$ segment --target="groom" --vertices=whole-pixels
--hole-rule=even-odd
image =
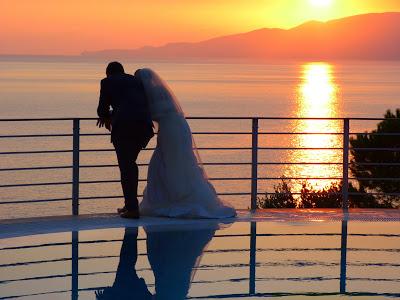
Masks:
[[[141,149],[145,148],[151,138],[154,135],[150,113],[143,85],[137,77],[125,73],[122,65],[118,62],[112,62],[107,65],[106,72],[107,77],[101,80],[101,85],[99,101],[97,112],[99,118],[97,122],[98,127],[104,127],[111,131],[111,141],[113,144],[116,152],[121,176],[121,183],[126,205],[118,210],[119,215],[124,218],[139,218],[139,214],[137,194],[138,182],[138,168],[136,160]]]
[[[138,227],[126,227],[120,254],[120,258],[115,278],[114,283],[111,287],[108,287],[95,291],[96,299],[99,300],[122,300],[126,299],[133,300],[131,299],[149,300],[153,299],[152,295],[149,291],[143,278],[139,278],[136,270],[136,266],[138,255]]]

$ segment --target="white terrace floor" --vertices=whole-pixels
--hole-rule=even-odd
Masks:
[[[197,219],[179,219],[147,217],[142,217],[138,220],[121,219],[117,214],[92,214],[90,215],[50,217],[22,219],[0,220],[0,239],[29,235],[83,230],[112,228],[133,227],[155,225],[173,225],[192,226],[197,227],[217,220]],[[239,210],[236,218],[221,220],[217,221],[222,223],[245,222],[288,222],[292,223],[311,222],[332,222],[346,220],[350,221],[381,222],[400,222],[400,209],[350,209],[348,213],[344,214],[341,209],[270,209],[254,211]]]

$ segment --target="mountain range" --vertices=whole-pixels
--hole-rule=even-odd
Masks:
[[[81,57],[152,59],[253,59],[257,60],[284,59],[342,59],[377,60],[400,60],[400,11],[391,13],[378,13],[359,15],[323,22],[311,21],[290,29],[265,28],[243,33],[219,37],[195,43],[172,43],[157,47],[148,46],[135,49],[116,49],[87,52],[82,52]]]

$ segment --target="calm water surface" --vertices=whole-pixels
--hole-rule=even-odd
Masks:
[[[400,85],[400,62],[349,62],[343,63],[321,62],[304,62],[261,64],[215,64],[139,63],[125,62],[125,68],[128,73],[145,66],[155,69],[170,85],[180,100],[187,116],[353,117],[381,117],[386,110],[399,107]],[[2,61],[0,67],[0,118],[79,117],[94,117],[98,99],[99,82],[104,76],[105,63],[65,62],[18,62]],[[259,142],[261,147],[280,147],[329,148],[342,147],[341,135],[326,135],[321,133],[342,131],[342,124],[338,121],[276,121],[260,121],[260,132],[311,132],[313,135],[261,135]],[[259,161],[264,162],[292,163],[301,162],[342,162],[341,152],[336,150],[268,150],[259,152]],[[280,165],[259,166],[259,177],[340,177],[342,172],[341,165]],[[70,198],[71,187],[67,185],[1,189],[0,201],[57,198]],[[0,139],[1,152],[16,151],[71,149],[71,137],[59,138],[23,139]],[[52,182],[60,181],[67,182],[71,180],[70,169],[59,170],[10,172],[0,172],[0,184]],[[0,168],[61,165],[71,165],[71,154],[43,155],[0,155]],[[40,123],[4,123],[0,124],[0,135],[39,133],[71,133],[72,122]],[[196,140],[198,147],[251,147],[251,137],[247,135],[229,135],[207,136],[197,135]],[[190,121],[193,131],[251,131],[251,125],[249,121]],[[250,162],[250,151],[201,151],[203,162]],[[119,183],[104,184],[86,184],[81,186],[81,197],[121,195]],[[206,166],[209,177],[250,177],[250,166]],[[50,204],[39,203],[27,205],[33,209],[28,213],[34,215],[70,213],[70,201]],[[81,181],[118,179],[118,171],[114,168],[88,169],[81,169]],[[86,152],[81,154],[81,165],[115,164],[114,152]],[[109,212],[119,205],[119,200],[84,200],[81,206],[81,212]],[[248,192],[251,186],[248,181],[229,180],[213,182],[219,192]],[[111,148],[108,137],[81,137],[81,149]],[[26,206],[1,205],[0,218],[26,215]],[[356,132],[374,128],[376,121],[353,121],[350,130]],[[249,197],[225,197],[238,208],[248,208]],[[81,133],[100,133],[93,121],[86,121],[81,124]],[[259,183],[259,192],[272,191],[276,180],[264,180]],[[311,182],[318,187],[326,186],[332,180],[315,180]],[[140,161],[147,161],[151,152],[142,152]],[[141,177],[146,178],[146,169],[142,168]]]
[[[103,299],[151,299],[151,295],[156,295],[154,299],[263,299],[271,297],[285,299],[391,299],[400,297],[399,271],[400,255],[398,222],[363,222],[351,221],[344,224],[347,228],[347,235],[341,222],[303,222],[295,223],[289,222],[261,222],[257,223],[241,222],[230,224],[203,223],[195,225],[197,227],[164,225],[135,228],[124,228],[80,231],[0,239],[0,299],[96,299],[96,292],[104,295]]]

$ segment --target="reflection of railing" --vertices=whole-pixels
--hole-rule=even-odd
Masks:
[[[400,238],[399,234],[369,234],[347,233],[347,221],[342,221],[341,232],[315,233],[257,233],[257,224],[252,221],[249,234],[223,234],[223,230],[212,239],[229,238],[250,239],[249,248],[229,249],[229,248],[206,250],[203,255],[224,253],[226,258],[232,259],[232,253],[242,253],[249,257],[249,263],[234,263],[230,260],[220,261],[216,264],[206,265],[201,263],[197,268],[209,272],[223,268],[243,268],[248,269],[248,277],[224,279],[224,277],[214,281],[220,284],[239,284],[243,282],[249,282],[248,289],[236,294],[213,295],[190,297],[194,299],[235,298],[277,296],[302,295],[307,296],[352,295],[398,297],[400,294],[387,292],[383,294],[368,292],[368,286],[363,285],[363,292],[350,291],[346,286],[346,282],[360,282],[372,280],[375,284],[381,283],[384,289],[388,283],[396,284],[399,280],[395,278],[386,277],[382,278],[373,277],[357,277],[353,269],[352,276],[347,276],[347,268],[356,267],[369,267],[382,270],[380,274],[390,274],[390,269],[399,267],[396,261],[385,262],[374,261],[369,264],[362,263],[359,259],[347,261],[347,252],[355,253],[368,252],[380,252],[390,254],[398,253],[400,249],[396,248],[347,248],[347,238],[373,238],[396,239]],[[4,246],[0,248],[0,253],[3,258],[9,250],[17,256],[30,257],[30,251],[37,253],[40,248],[45,254],[49,247],[60,250],[65,251],[64,247],[71,247],[71,256],[42,260],[32,260],[0,265],[1,274],[22,274],[15,279],[7,279],[3,275],[1,282],[3,288],[9,284],[18,283],[20,295],[0,295],[5,299],[54,294],[70,293],[73,300],[78,299],[79,292],[90,291],[102,288],[104,286],[88,287],[79,287],[79,280],[89,276],[100,276],[106,274],[114,274],[115,270],[103,270],[97,268],[98,264],[90,264],[98,259],[118,259],[119,255],[112,253],[105,255],[94,254],[89,256],[79,255],[80,246],[110,244],[120,243],[122,239],[108,239],[79,241],[79,231],[72,231],[71,242],[67,241],[55,243],[31,244],[20,246]],[[327,251],[331,253],[341,252],[340,261],[312,261],[314,266],[330,269],[335,268],[337,275],[325,276],[318,274],[309,274],[305,269],[306,277],[289,274],[285,277],[274,277],[272,272],[271,276],[265,277],[256,274],[257,270],[267,268],[280,267],[291,267],[303,269],[304,265],[297,263],[287,265],[281,262],[270,261],[271,263],[260,262],[261,253],[271,253],[275,251],[282,253],[280,257],[286,257],[286,253],[295,251],[296,253],[307,252],[307,257],[312,257],[313,252]],[[309,238],[330,237],[334,239],[341,236],[341,242],[335,247],[301,248],[296,247],[274,248],[256,247],[257,238],[270,237],[280,237],[284,239],[295,236]],[[260,283],[258,290],[262,290],[262,280],[294,282],[311,281],[315,278],[318,282],[331,281],[338,282],[338,292],[307,291],[302,287],[300,292],[286,290],[281,292],[269,293],[257,292],[257,283]],[[68,278],[71,282],[71,288],[64,290],[55,290],[38,292],[34,294],[23,294],[23,283],[27,281],[27,289],[33,286],[44,287],[50,287],[44,282],[55,278]],[[45,264],[58,262],[71,262],[71,273],[58,273],[58,269],[50,268]],[[79,272],[79,261],[86,266],[96,266],[96,271],[84,272]],[[200,281],[196,278],[192,281],[192,285],[200,284],[204,285],[203,291],[207,291],[207,284],[213,281]],[[9,269],[21,267],[28,268],[28,272],[5,272]],[[153,272],[145,266],[140,266],[136,270],[141,275],[145,272]],[[37,266],[41,274],[36,276],[29,268]],[[146,242],[146,238],[139,238],[138,242]],[[138,256],[146,256],[148,253],[142,252]],[[120,247],[111,247],[118,252]],[[43,273],[44,269],[53,273]],[[383,290],[374,286],[375,290]],[[307,259],[304,263],[311,263]],[[83,285],[88,283],[84,279]],[[209,278],[215,278],[210,274]],[[24,274],[28,274],[21,278]]]
[[[251,151],[251,162],[207,162],[203,165],[216,166],[251,166],[251,177],[210,177],[211,181],[251,181],[251,190],[247,191],[224,193],[218,195],[231,196],[251,196],[251,208],[255,209],[257,205],[257,198],[259,194],[267,195],[272,193],[259,192],[258,185],[259,180],[278,180],[282,177],[258,177],[258,167],[265,165],[330,165],[342,166],[342,176],[332,177],[284,177],[288,180],[342,180],[342,207],[346,212],[349,205],[349,195],[366,195],[361,193],[349,192],[349,180],[367,181],[400,181],[400,178],[358,178],[349,176],[349,137],[358,133],[350,132],[350,121],[379,121],[383,118],[305,118],[269,117],[189,117],[188,120],[246,120],[252,122],[251,131],[245,132],[194,132],[195,135],[251,135],[251,147],[200,147],[199,150],[226,151]],[[0,184],[0,189],[39,186],[72,185],[72,193],[70,198],[62,198],[1,201],[0,204],[15,204],[49,202],[72,201],[72,214],[79,215],[79,200],[122,198],[122,196],[89,196],[81,197],[79,191],[80,185],[115,183],[119,180],[80,180],[80,169],[113,167],[117,165],[80,165],[80,153],[113,151],[113,149],[81,149],[80,144],[81,137],[92,136],[107,136],[107,133],[80,133],[80,121],[95,120],[94,118],[65,118],[51,119],[0,119],[0,123],[10,122],[14,123],[29,122],[49,122],[72,121],[72,133],[62,134],[34,134],[0,135],[0,139],[13,139],[61,137],[72,137],[72,149],[33,151],[12,151],[0,152],[0,155],[12,156],[16,155],[72,153],[72,164],[60,166],[40,166],[8,168],[0,168],[0,172],[15,171],[40,170],[72,169],[72,181],[28,183]],[[315,147],[310,148],[300,147],[260,147],[258,138],[263,135],[334,135],[341,136],[343,141],[342,147],[325,147],[321,148]],[[263,120],[295,120],[335,121],[342,122],[343,132],[259,132],[259,122]],[[282,151],[287,150],[295,151],[322,150],[342,151],[342,162],[262,162],[258,160],[259,152],[266,150]],[[352,148],[356,151],[400,151],[400,148]],[[400,163],[364,162],[357,165],[382,166],[400,166]],[[361,133],[368,135],[379,135],[400,136],[400,133]],[[382,194],[388,196],[400,196],[400,192]],[[139,166],[148,166],[146,163]],[[378,193],[368,193],[374,195]]]

